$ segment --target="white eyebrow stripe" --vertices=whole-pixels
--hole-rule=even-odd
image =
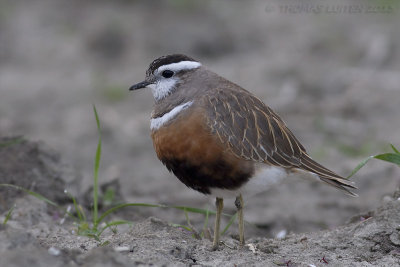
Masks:
[[[161,66],[154,72],[156,73],[160,73],[165,70],[170,70],[176,72],[183,70],[188,70],[197,68],[201,66],[201,63],[194,61],[181,61],[179,62]]]
[[[173,108],[172,110],[160,117],[154,118],[152,118],[150,122],[150,126],[151,130],[157,130],[162,126],[173,118],[179,113],[189,107],[193,104],[193,101],[189,101]]]

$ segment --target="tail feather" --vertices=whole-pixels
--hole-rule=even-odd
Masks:
[[[321,180],[329,184],[330,185],[335,187],[343,191],[347,194],[351,196],[355,197],[359,196],[357,194],[351,191],[346,187],[349,187],[355,189],[356,189],[356,187],[352,185],[348,185],[349,181],[343,178],[333,178],[329,177],[329,178],[324,177],[320,177]]]
[[[354,189],[358,189],[354,185],[354,183],[324,167],[310,158],[307,154],[303,154],[301,159],[301,163],[300,168],[309,171],[318,175],[321,180],[341,190],[354,197],[357,197],[358,195],[352,192],[349,188]]]

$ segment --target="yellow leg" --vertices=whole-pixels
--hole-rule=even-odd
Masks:
[[[217,207],[216,215],[214,232],[214,236],[212,250],[216,250],[218,248],[219,238],[220,220],[221,215],[223,208],[223,199],[217,197],[216,200],[216,209]]]
[[[243,211],[243,207],[244,205],[242,196],[241,194],[236,198],[235,202],[236,208],[237,206],[238,217],[239,231],[239,235],[240,245],[242,246],[245,244],[244,239],[244,226]]]

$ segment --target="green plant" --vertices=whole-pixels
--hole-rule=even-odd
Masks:
[[[93,191],[93,231],[96,232],[97,230],[97,226],[99,222],[97,219],[98,213],[98,175],[100,163],[101,155],[102,142],[101,137],[101,133],[100,122],[97,111],[95,105],[93,105],[93,109],[96,121],[97,129],[99,137],[95,156],[94,167],[94,175],[93,182],[94,180]]]
[[[5,218],[3,222],[3,225],[6,225],[8,221],[11,217],[13,211],[16,205],[14,204],[9,210],[7,213]]]
[[[399,166],[400,166],[400,154],[399,150],[394,147],[394,145],[390,144],[391,148],[394,151],[392,152],[386,153],[370,156],[365,159],[360,163],[356,166],[347,178],[349,179],[350,178],[362,168],[369,160],[373,159],[377,159],[395,164]]]
[[[16,144],[20,143],[24,140],[23,137],[16,137],[14,138],[13,138],[8,141],[1,143],[0,144],[0,148],[2,148]]]

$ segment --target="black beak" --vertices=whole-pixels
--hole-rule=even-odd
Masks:
[[[136,90],[144,88],[149,85],[153,83],[147,81],[143,81],[141,82],[131,86],[129,89],[130,90]]]

